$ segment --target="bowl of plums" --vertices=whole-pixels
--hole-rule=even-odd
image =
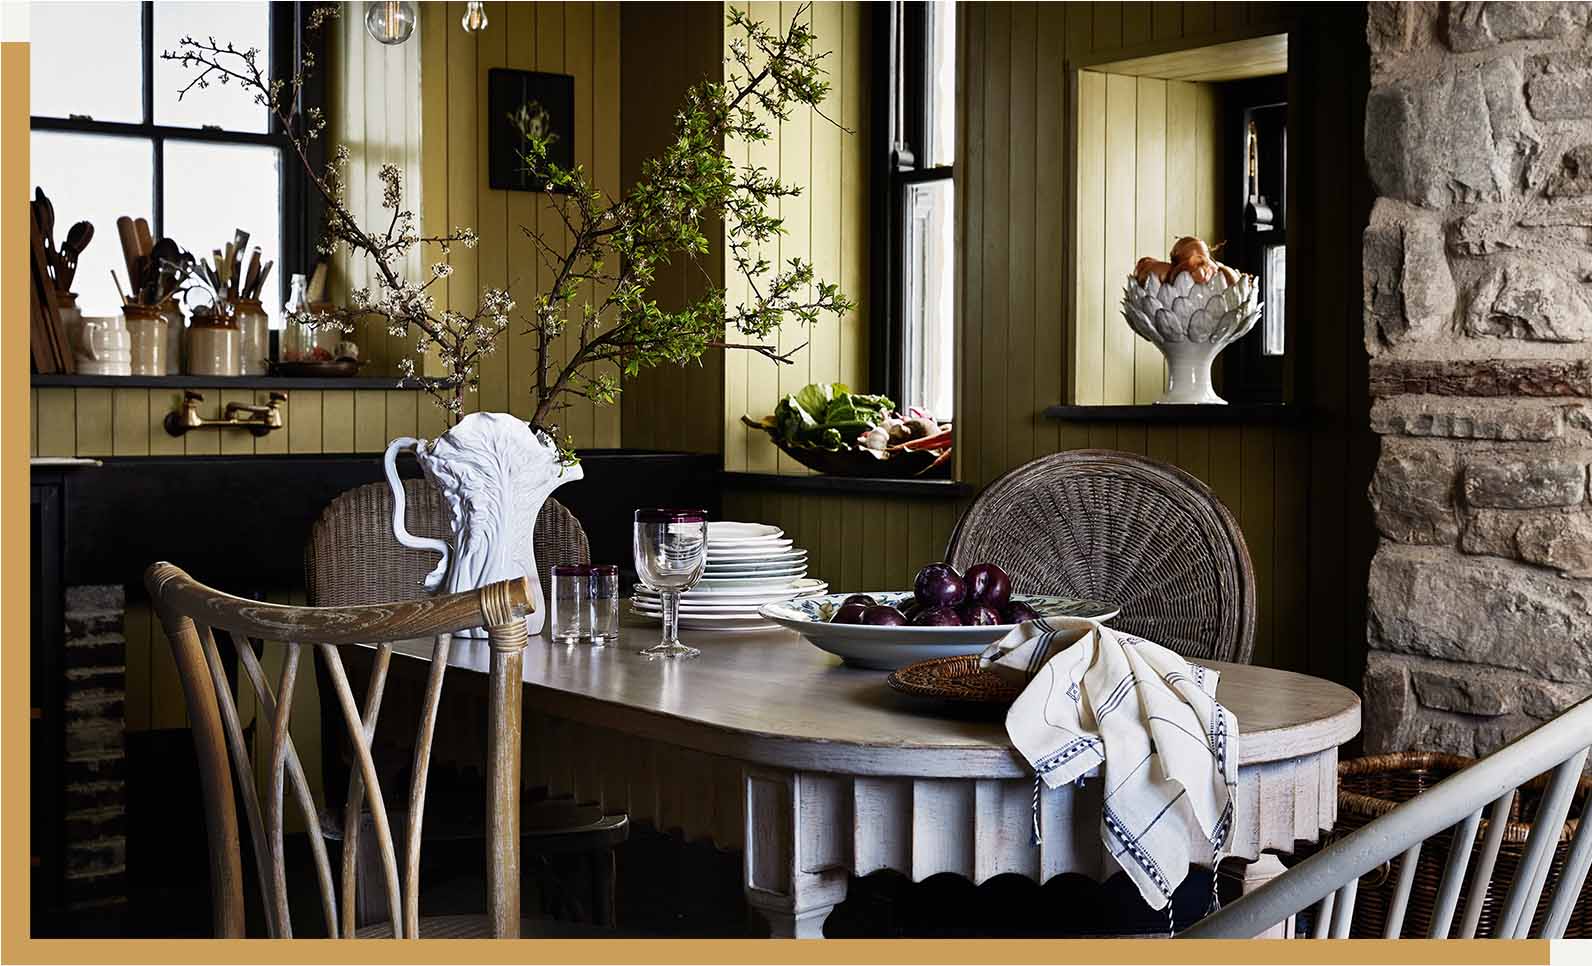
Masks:
[[[998,566],[988,563],[975,564],[962,573],[944,562],[926,565],[918,572],[912,590],[823,595],[766,604],[758,611],[763,617],[804,636],[812,645],[840,657],[849,666],[889,671],[920,660],[977,653],[1012,630],[1018,623],[1040,617],[1078,617],[1106,620],[1120,612],[1115,604],[1077,598],[1014,593],[1012,578]]]

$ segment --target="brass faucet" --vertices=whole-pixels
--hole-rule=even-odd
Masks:
[[[166,415],[163,426],[170,435],[180,437],[190,430],[204,428],[244,428],[257,437],[262,437],[274,430],[282,428],[283,422],[280,405],[287,400],[287,394],[277,391],[270,391],[267,405],[252,405],[235,402],[227,403],[222,419],[209,419],[199,415],[198,406],[205,400],[201,393],[186,389],[181,407]]]

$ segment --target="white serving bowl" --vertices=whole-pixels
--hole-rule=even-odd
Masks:
[[[920,660],[977,653],[1015,628],[1014,624],[963,627],[880,626],[830,623],[830,618],[850,594],[831,594],[763,604],[758,612],[762,617],[800,634],[816,647],[838,656],[850,666],[889,671]],[[1104,621],[1116,616],[1121,608],[1104,602],[1051,596],[1014,595],[1015,600],[1028,604],[1043,617],[1085,617]],[[911,602],[913,594],[897,592],[874,592],[867,594],[882,604],[900,607]]]

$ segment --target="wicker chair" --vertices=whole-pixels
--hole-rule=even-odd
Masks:
[[[421,581],[437,563],[434,555],[401,546],[391,532],[393,498],[387,483],[368,484],[343,493],[329,504],[314,526],[305,554],[306,585],[312,606],[332,606],[415,599],[425,596]],[[590,550],[585,532],[573,515],[555,499],[548,499],[537,518],[533,541],[543,597],[547,601],[551,568],[556,565],[590,563]],[[426,479],[404,480],[408,530],[416,536],[446,538],[448,534],[448,511],[441,495]]]
[[[959,569],[989,561],[1009,571],[1019,592],[1092,598],[1115,603],[1123,608],[1112,626],[1154,641],[1192,658],[1249,663],[1253,648],[1256,614],[1256,592],[1252,565],[1241,532],[1230,512],[1202,482],[1178,468],[1133,454],[1104,450],[1077,450],[1049,455],[1013,470],[989,485],[964,513],[951,537],[946,559]]]
[[[393,495],[385,481],[351,489],[330,502],[314,525],[305,552],[306,588],[312,606],[345,606],[424,598],[423,579],[437,563],[434,554],[401,546],[392,534]],[[548,856],[573,854],[588,859],[592,886],[590,898],[543,910],[569,913],[602,926],[613,923],[613,848],[628,837],[628,817],[602,814],[595,806],[529,793],[521,820],[522,846],[532,870],[546,868]],[[432,755],[432,785],[439,815],[426,829],[429,840],[479,838],[479,827],[471,819],[481,792],[470,776],[481,771],[482,726],[475,708],[479,681],[463,681],[436,712],[448,726],[438,734]],[[576,518],[560,503],[549,498],[538,517],[533,538],[544,602],[548,599],[551,567],[590,562],[588,537]],[[416,536],[447,538],[448,510],[439,492],[425,479],[405,480],[406,528]],[[383,702],[393,708],[417,708],[422,697],[420,676],[396,672],[387,677]],[[396,771],[406,764],[408,751],[399,732],[375,734],[371,748],[379,771]],[[350,758],[347,747],[324,749],[328,806],[339,811],[343,803],[334,793],[344,787]],[[386,899],[379,876],[367,876],[356,898],[361,926],[384,915]],[[323,715],[336,713],[327,688],[321,688]],[[362,865],[374,861],[362,837]],[[356,655],[352,667],[363,671],[362,655]],[[336,837],[335,823],[324,830]]]

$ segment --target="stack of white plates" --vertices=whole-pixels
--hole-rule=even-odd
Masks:
[[[745,629],[773,626],[758,614],[758,609],[765,603],[790,600],[826,592],[827,583],[807,577],[807,550],[793,547],[793,541],[775,526],[753,523],[718,521],[708,523],[707,560],[702,580],[681,598],[680,626],[691,629]],[[631,606],[637,614],[661,620],[661,598],[643,585],[636,587]]]

